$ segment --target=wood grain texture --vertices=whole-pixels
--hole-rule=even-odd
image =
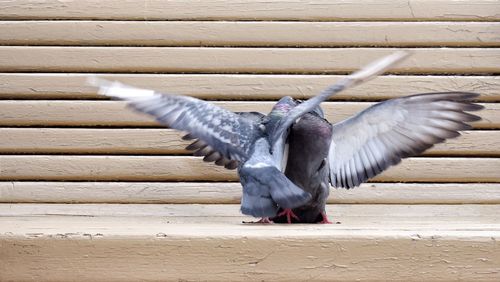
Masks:
[[[108,126],[121,127],[125,126],[132,127],[156,127],[161,126],[150,117],[133,111],[126,107],[126,103],[121,101],[14,101],[2,100],[0,104],[0,126]],[[332,123],[346,119],[373,104],[369,102],[326,102],[321,104],[325,112],[325,117]],[[492,103],[484,103],[485,108],[477,113],[483,120],[472,123],[475,128],[484,129],[500,128],[500,104]],[[233,102],[214,102],[215,104],[233,111],[257,111],[265,113],[270,111],[275,102]]]
[[[5,72],[137,72],[148,73],[157,72],[168,73],[181,72],[204,73],[342,73],[354,71],[374,60],[396,51],[392,48],[225,48],[215,47],[211,48],[189,47],[82,47],[0,46],[0,71]],[[441,74],[500,73],[500,48],[416,48],[409,59],[391,69],[390,73],[415,74]]]
[[[67,0],[63,2],[55,0],[2,0],[3,8],[0,12],[0,18],[5,19],[94,19],[135,20],[284,20],[330,21],[369,20],[375,21],[382,20],[401,20],[418,21],[425,20],[496,21],[500,19],[498,11],[499,5],[496,0],[460,0],[456,1],[436,0],[429,1],[423,0],[353,0],[345,0],[331,1],[327,0],[303,1],[257,1],[245,0],[241,1],[219,0],[192,1],[180,0],[169,1],[161,0],[150,0],[146,2],[111,0]]]
[[[241,184],[234,182],[218,182],[214,183],[186,182],[71,182],[16,181],[9,182],[0,182],[0,202],[5,203],[107,203],[138,204],[239,204],[242,191]],[[458,183],[369,183],[352,190],[340,189],[332,189],[328,200],[328,204],[494,204],[500,204],[500,184],[492,183],[483,183],[479,184],[469,183],[464,184]]]
[[[66,128],[0,128],[0,153],[33,153],[42,154],[46,153],[83,154],[152,154],[156,155],[181,154],[189,154],[192,153],[184,149],[190,142],[181,140],[183,133],[169,129],[110,129]],[[463,132],[459,138],[449,140],[445,143],[439,144],[427,151],[424,155],[445,156],[500,156],[500,131],[484,131],[477,130]]]
[[[59,155],[0,155],[0,180],[64,180],[97,181],[234,181],[238,179],[235,171],[229,171],[211,164],[204,163],[201,158],[182,156],[81,156]],[[400,164],[386,171],[374,179],[374,181],[395,182],[500,182],[500,158],[430,158],[422,157],[406,159]]]
[[[324,225],[268,225],[242,224],[238,217],[215,223],[190,223],[193,208],[183,217],[166,206],[143,205],[131,208],[122,206],[123,216],[105,217],[65,216],[0,216],[0,242],[2,249],[1,280],[29,280],[35,278],[40,281],[66,280],[69,270],[73,281],[105,280],[116,281],[151,280],[271,280],[276,281],[305,280],[342,281],[355,279],[363,281],[384,280],[388,277],[398,280],[413,281],[483,280],[498,281],[500,260],[498,214],[498,206],[384,206],[331,207],[328,212],[337,213],[342,224]],[[94,211],[102,207],[105,213],[108,205],[72,207],[73,211],[82,210]],[[126,216],[142,209],[155,216]],[[211,215],[216,222],[218,218],[207,209],[200,208],[198,212]],[[47,212],[53,214],[59,208],[48,208]],[[229,207],[232,213],[238,212],[238,207]],[[14,204],[1,210],[17,209]],[[35,205],[40,212],[44,205]],[[348,216],[360,212],[358,217]],[[366,216],[370,212],[378,217]],[[282,263],[285,256],[288,263]]]
[[[357,46],[407,47],[446,46],[465,46],[469,47],[500,46],[500,23],[494,22],[226,22],[169,21],[163,22],[139,21],[0,21],[0,45],[57,45],[130,46],[262,46],[315,47]]]
[[[301,99],[306,99],[318,94],[321,90],[346,76],[340,75],[256,75],[234,74],[105,74],[100,76],[112,80],[116,80],[136,86],[154,89],[161,92],[188,95],[204,99],[220,99],[265,100],[278,99],[284,96],[291,96]],[[378,100],[399,97],[419,93],[447,91],[467,91],[480,93],[479,101],[500,102],[500,76],[403,76],[385,75],[349,90],[344,91],[334,96],[331,100]],[[102,95],[97,95],[95,88],[86,85],[85,81],[89,74],[67,73],[0,73],[0,99],[103,99]]]

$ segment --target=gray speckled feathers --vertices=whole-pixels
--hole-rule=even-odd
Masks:
[[[299,188],[283,175],[280,164],[288,131],[283,131],[281,136],[271,144],[268,139],[268,134],[266,124],[276,124],[276,120],[282,119],[288,110],[294,107],[293,99],[286,97],[281,99],[267,118],[253,114],[237,114],[219,107],[211,103],[190,97],[175,95],[166,95],[149,90],[132,87],[120,83],[94,78],[93,84],[100,87],[99,93],[128,101],[131,108],[154,117],[161,123],[171,128],[189,132],[183,139],[197,139],[194,143],[190,145],[187,149],[196,149],[194,155],[203,156],[205,161],[213,161],[230,169],[238,167],[243,189],[242,212],[257,217],[274,216],[279,206],[286,208],[294,208],[302,205],[310,200],[310,194]]]
[[[404,158],[420,154],[435,144],[440,143],[450,138],[454,138],[460,135],[459,131],[472,128],[468,123],[481,119],[477,116],[466,112],[483,109],[481,105],[472,103],[472,99],[477,98],[479,94],[464,92],[445,92],[436,93],[420,94],[388,100],[374,105],[354,116],[333,126],[333,137],[329,154],[330,178],[331,184],[335,187],[353,188],[357,186],[392,166],[397,164]]]

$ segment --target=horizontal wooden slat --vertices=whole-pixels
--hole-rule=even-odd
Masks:
[[[197,207],[199,218],[193,224],[192,216],[182,216],[166,205],[119,205],[114,208],[124,215],[115,217],[61,216],[0,216],[0,243],[2,247],[2,260],[0,276],[2,280],[29,280],[35,277],[37,281],[67,280],[69,271],[72,281],[112,280],[118,281],[157,280],[229,280],[233,281],[262,280],[282,281],[305,280],[341,281],[350,280],[367,281],[392,279],[405,281],[498,280],[498,267],[500,263],[498,205],[380,206],[348,206],[340,205],[329,207],[328,212],[342,223],[329,225],[278,225],[240,224],[241,219],[233,217],[220,222],[208,206]],[[91,213],[110,211],[109,205],[85,205],[78,208],[73,205],[64,205],[63,209]],[[3,211],[18,210],[18,205],[1,206]],[[238,213],[238,206],[225,206],[231,214]],[[61,208],[44,208],[51,215]],[[183,205],[179,208],[191,212],[194,208]],[[36,205],[36,210],[43,211],[43,207]],[[133,214],[147,215],[137,217]]]
[[[67,128],[0,128],[0,153],[36,153],[40,154],[49,153],[92,154],[153,154],[157,155],[176,154],[190,154],[184,148],[191,142],[181,140],[183,133],[169,129],[89,129]],[[500,156],[500,131],[465,131],[460,138],[449,140],[445,143],[439,144],[428,151],[424,155],[442,155],[463,156],[467,155],[478,156]]]
[[[374,60],[396,51],[392,48],[232,48],[166,47],[50,47],[0,46],[0,71],[8,72],[167,72],[226,73],[341,73],[354,71]],[[408,74],[417,73],[437,74],[444,73],[500,73],[500,48],[417,48],[412,50],[413,56],[389,71]]]
[[[179,182],[175,183],[167,182],[148,182],[144,183],[136,182],[15,182],[0,182],[0,202],[7,203],[125,203],[150,204],[154,203],[171,204],[239,204],[242,191],[241,185],[236,182],[201,183],[197,182]],[[401,183],[369,183],[352,190],[340,189],[332,189],[328,200],[328,204],[500,204],[500,184],[486,183],[479,184],[469,183],[464,184],[456,183],[435,183],[431,184]]]
[[[47,155],[2,155],[0,159],[0,180],[77,180],[108,181],[112,180],[131,181],[237,181],[236,172],[205,163],[200,158],[183,156],[89,156]],[[500,158],[428,158],[423,157],[407,159],[397,166],[391,168],[378,177],[374,178],[374,181],[434,182],[500,182]]]
[[[69,0],[62,2],[55,0],[2,0],[3,8],[0,12],[0,18],[5,19],[87,19],[180,20],[290,20],[408,20],[412,21],[427,20],[468,20],[477,21],[500,20],[498,12],[499,5],[497,1],[491,0],[461,0],[457,1],[437,0],[428,1],[424,0],[367,1],[363,0],[339,1],[320,0],[310,1],[253,1],[249,0],[237,1],[224,0],[186,1],[179,0],[175,1],[151,0],[146,2],[111,0],[104,1],[98,0]]]
[[[486,230],[500,230],[499,215],[500,205],[476,205],[472,204],[464,205],[397,205],[344,204],[340,205],[326,205],[326,212],[337,218],[346,226],[339,225],[343,229],[355,229],[361,227],[368,230],[382,227],[373,225],[375,220],[383,218],[392,224],[384,230],[396,230],[407,227],[425,226],[447,218],[462,218],[455,224],[451,223],[437,228],[434,230],[474,230],[480,225]],[[42,217],[47,216],[74,216],[115,217],[118,223],[122,217],[166,217],[170,223],[192,223],[200,218],[219,218],[220,222],[236,224],[241,223],[241,219],[251,220],[254,218],[241,214],[239,204],[150,204],[146,205],[140,204],[13,204],[0,204],[0,218],[25,216],[29,217],[34,216]],[[471,219],[482,220],[477,224],[466,226]],[[403,221],[416,216],[422,221],[410,220],[406,225]]]
[[[316,95],[323,89],[344,77],[343,75],[272,75],[218,74],[214,75],[210,74],[106,74],[102,77],[168,93],[174,93],[193,96],[204,99],[242,99],[246,100],[277,99],[287,95],[303,99]],[[336,95],[331,100],[357,99],[362,100],[378,100],[398,97],[418,93],[448,91],[470,91],[480,93],[479,101],[500,101],[500,77],[496,76],[401,76],[386,75]],[[96,89],[85,84],[88,74],[72,73],[68,74],[52,73],[0,73],[0,99],[102,99],[102,95],[97,95]]]
[[[135,21],[0,21],[0,44],[7,45],[94,45],[117,46],[282,46],[300,47],[370,46],[406,46],[410,47],[419,46],[500,46],[500,23],[482,22],[354,22],[211,22],[166,21],[168,22]]]
[[[159,124],[150,117],[133,111],[126,107],[126,103],[118,101],[12,101],[2,100],[0,104],[0,126],[32,126],[36,125],[49,126],[147,126],[159,126]],[[368,102],[326,102],[321,104],[325,112],[325,117],[331,122],[338,122],[351,116],[373,104]],[[500,128],[500,104],[486,103],[485,108],[476,113],[484,119],[473,124],[475,128]],[[275,102],[214,102],[218,105],[234,111],[257,111],[265,113],[269,112]]]

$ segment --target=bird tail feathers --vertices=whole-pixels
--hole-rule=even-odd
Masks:
[[[240,174],[243,186],[243,194],[241,206],[242,213],[258,217],[268,217],[275,216],[279,207],[286,209],[292,209],[303,205],[310,201],[311,195],[294,184],[280,171],[276,167],[270,166],[264,167],[244,167],[240,170]]]
[[[276,167],[272,167],[268,172],[263,174],[262,181],[268,185],[270,189],[270,193],[273,200],[282,208],[287,209],[291,209],[296,208],[305,204],[310,201],[311,195],[303,190],[297,186],[292,182],[280,171]]]

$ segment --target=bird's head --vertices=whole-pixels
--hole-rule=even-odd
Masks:
[[[296,100],[289,96],[284,96],[286,97],[281,98],[273,107],[270,113],[268,114],[266,124],[266,131],[269,133],[273,132],[279,124],[282,119],[287,115],[290,110],[294,108],[297,104]]]

